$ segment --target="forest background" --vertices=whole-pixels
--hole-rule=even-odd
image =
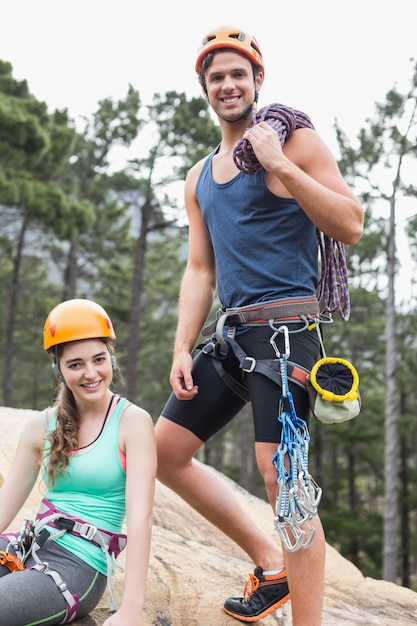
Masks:
[[[173,91],[154,94],[150,105],[142,102],[139,91],[129,85],[123,99],[101,99],[94,114],[75,124],[66,110],[49,111],[47,105],[31,94],[27,81],[15,79],[11,63],[0,60],[0,267],[0,401],[4,406],[41,409],[52,402],[50,361],[42,352],[42,328],[49,309],[62,300],[79,296],[94,299],[107,309],[116,327],[118,359],[125,378],[116,382],[119,390],[157,417],[170,391],[168,380],[176,322],[178,289],[186,258],[187,228],[180,191],[186,170],[219,142],[219,130],[208,110],[205,99]],[[414,296],[396,296],[396,279],[399,263],[396,245],[397,212],[410,214],[406,231],[414,265],[417,249],[416,187],[413,180],[416,165],[417,67],[411,67],[409,87],[401,92],[394,85],[352,142],[335,122],[340,168],[361,199],[366,211],[365,234],[356,246],[347,250],[352,308],[349,324],[334,316],[334,324],[324,329],[327,354],[349,359],[359,370],[362,406],[359,419],[336,426],[311,425],[310,471],[324,491],[320,510],[328,541],[366,574],[417,588],[417,498],[414,487],[417,473],[416,378],[417,368],[415,330],[417,311]],[[221,470],[258,496],[265,497],[254,457],[251,415],[247,407],[236,420],[205,447],[200,458]],[[134,145],[141,147],[140,154],[115,167],[114,152]]]

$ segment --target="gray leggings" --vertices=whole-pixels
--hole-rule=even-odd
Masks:
[[[42,572],[28,569],[11,573],[5,566],[0,565],[0,626],[30,626],[35,624],[45,626],[61,624],[66,612],[66,603],[64,597],[51,577]],[[97,606],[106,588],[106,577],[71,553],[59,546],[53,541],[48,541],[37,553],[41,560],[48,563],[50,569],[58,572],[72,594],[77,594],[80,604],[77,617],[85,616]],[[0,536],[0,550],[5,550],[7,543],[4,538]],[[35,564],[34,560],[30,557],[26,561],[25,566],[29,567]]]

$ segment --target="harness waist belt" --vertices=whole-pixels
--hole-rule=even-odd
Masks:
[[[210,336],[216,329],[218,319],[223,316],[227,316],[225,323],[226,326],[236,326],[246,324],[254,324],[265,323],[272,319],[279,320],[294,321],[304,317],[319,317],[320,313],[319,304],[315,296],[302,298],[293,298],[284,300],[280,300],[237,308],[232,308],[218,311],[216,319],[202,330],[202,336]]]
[[[105,546],[109,553],[114,555],[115,559],[127,544],[127,535],[120,533],[116,533],[98,528],[91,524],[59,510],[47,499],[43,497],[36,520],[38,521],[42,520],[48,525],[67,531],[74,535],[87,540],[101,548]]]

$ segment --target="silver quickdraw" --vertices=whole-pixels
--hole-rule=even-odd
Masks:
[[[271,337],[270,342],[280,363],[280,371],[282,384],[278,418],[282,425],[282,430],[280,443],[272,461],[277,470],[277,493],[274,525],[286,550],[292,552],[309,546],[314,537],[315,529],[308,523],[317,513],[322,491],[309,473],[308,464],[309,434],[306,422],[296,415],[294,401],[288,385],[287,360],[290,355],[289,331],[287,326],[281,326],[277,328],[271,323],[271,328],[275,331]],[[275,340],[279,334],[283,334],[284,340],[284,354],[279,351]],[[285,401],[290,410],[284,410]]]

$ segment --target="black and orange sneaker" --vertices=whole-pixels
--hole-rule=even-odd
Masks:
[[[290,599],[290,596],[285,569],[277,575],[269,576],[263,576],[261,567],[255,567],[254,574],[250,574],[244,590],[244,597],[230,598],[225,601],[224,606],[224,610],[233,617],[241,621],[248,622],[255,622],[265,617],[276,610]]]

